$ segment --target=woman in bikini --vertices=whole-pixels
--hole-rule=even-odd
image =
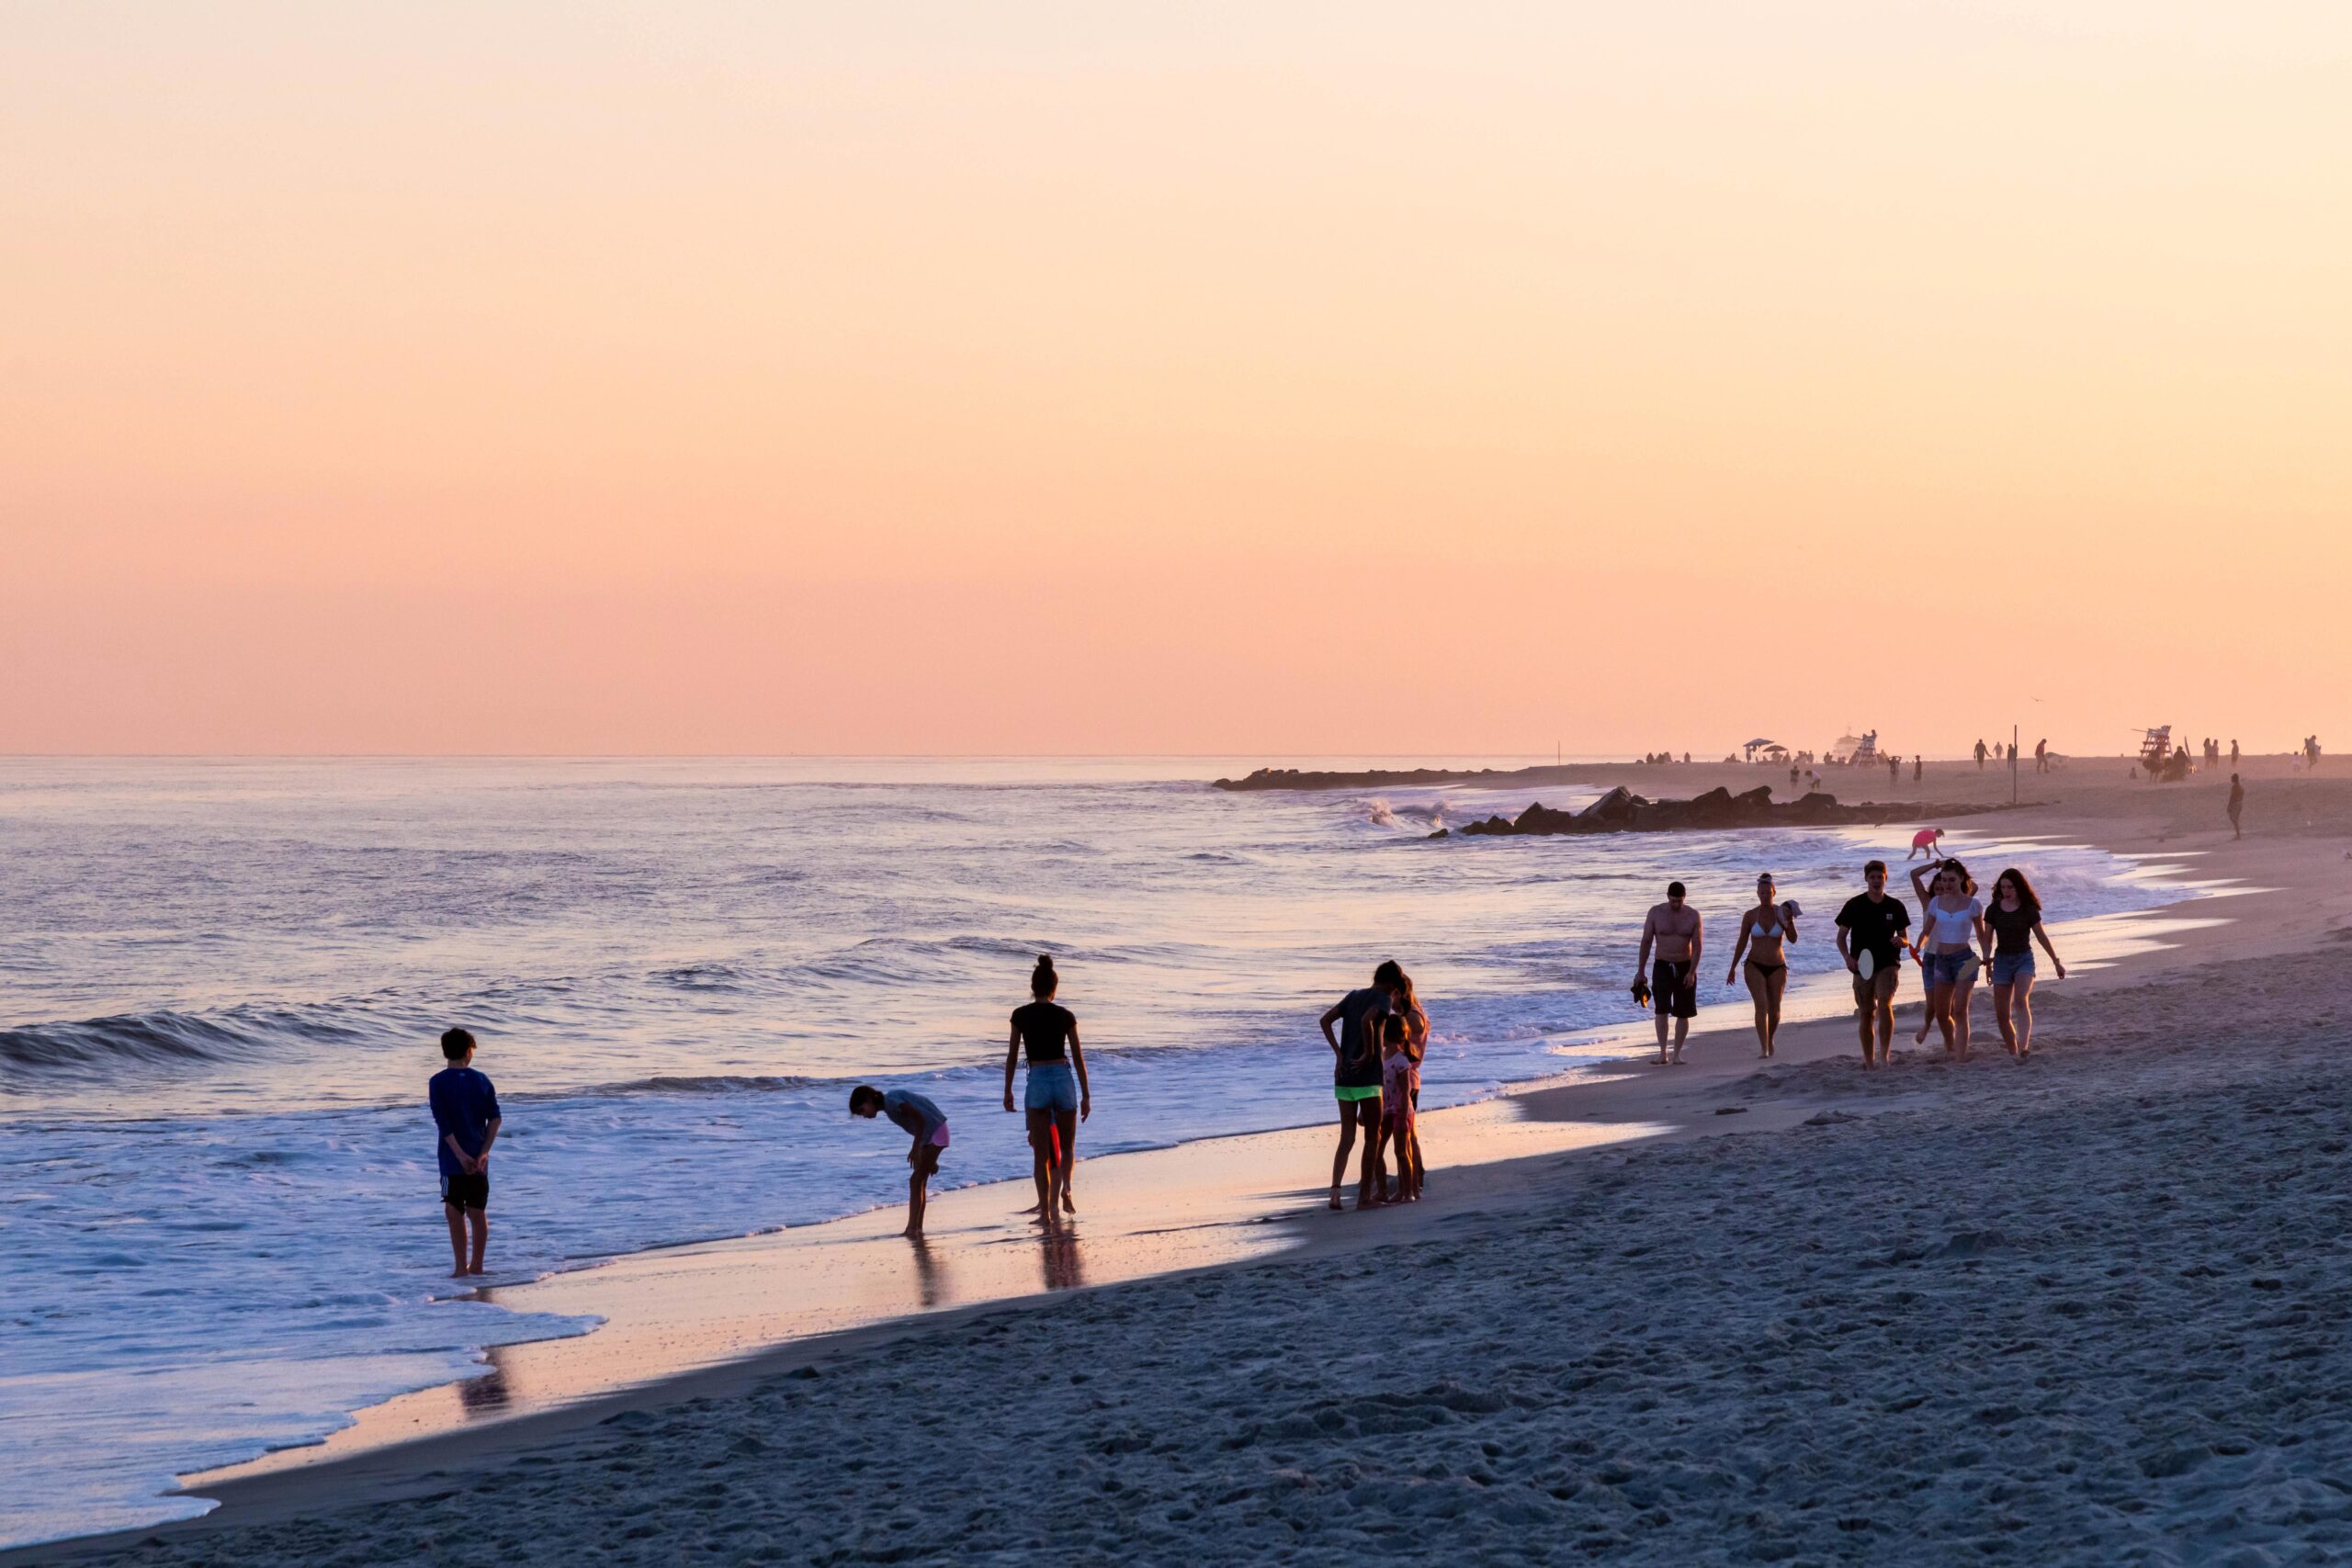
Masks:
[[[1996,942],[1990,966],[1996,1017],[2005,1044],[2021,1061],[2030,1055],[2033,1021],[2030,1002],[2036,969],[2031,942],[2036,940],[2052,959],[2056,978],[2064,979],[2067,972],[2043,930],[2041,903],[2022,871],[2007,867],[1996,879],[1994,900],[1984,917]]]
[[[1941,1028],[1949,1058],[1963,1063],[1968,1060],[1970,1037],[1969,1002],[1980,971],[1979,950],[1989,953],[1992,943],[1976,886],[1959,860],[1945,860],[1937,865],[1932,892],[1924,884],[1925,867],[1912,872],[1915,888],[1922,894],[1923,929],[1920,943],[1921,963],[1928,991],[1929,1021]]]
[[[1755,1024],[1763,1058],[1772,1057],[1788,973],[1785,946],[1797,940],[1795,906],[1777,903],[1775,881],[1769,874],[1758,876],[1757,904],[1744,911],[1726,981],[1743,976],[1755,1005]]]

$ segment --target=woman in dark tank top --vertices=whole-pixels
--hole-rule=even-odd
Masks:
[[[2031,944],[2037,940],[2052,960],[2057,979],[2065,979],[2066,970],[2042,926],[2042,908],[2039,896],[2021,869],[2010,867],[1999,874],[1985,920],[1996,942],[1991,963],[1991,978],[1997,1020],[2006,1048],[2021,1061],[2031,1055],[2033,1024],[2030,999],[2037,975]]]
[[[1091,1115],[1091,1094],[1077,1022],[1072,1012],[1054,1002],[1058,978],[1049,955],[1040,955],[1031,978],[1032,1001],[1012,1012],[1005,1066],[1003,1108],[1013,1111],[1013,1076],[1025,1049],[1028,1067],[1024,1103],[1038,1202],[1033,1212],[1048,1226],[1057,1225],[1061,1213],[1076,1213],[1071,1188],[1077,1123]]]

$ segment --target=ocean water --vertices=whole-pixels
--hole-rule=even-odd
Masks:
[[[175,1475],[322,1436],[362,1404],[466,1374],[482,1346],[594,1327],[442,1297],[447,1258],[424,1089],[447,1023],[472,1028],[507,1116],[493,1166],[493,1277],[518,1278],[627,1250],[818,1221],[902,1198],[904,1146],[894,1129],[845,1117],[846,1090],[858,1080],[921,1088],[952,1116],[949,1186],[1026,1173],[1020,1120],[998,1107],[1006,1024],[1036,953],[1054,953],[1086,1040],[1096,1100],[1080,1156],[1328,1120],[1329,1062],[1316,1016],[1389,955],[1412,971],[1433,1016],[1424,1105],[1456,1103],[1623,1052],[1637,924],[1669,876],[1685,880],[1724,939],[1762,868],[1814,918],[1792,964],[1799,978],[1836,967],[1826,924],[1869,852],[1899,859],[1907,829],[1428,841],[1432,827],[1527,804],[1482,791],[1224,795],[1205,785],[1266,759],[1114,761],[0,761],[0,1546],[159,1521],[202,1506],[162,1495]],[[1997,818],[1960,823],[1962,852],[2030,864],[2056,919],[2143,908],[2166,897],[2149,872],[2089,849],[1988,838]],[[1712,964],[1702,1000],[1746,1009]]]

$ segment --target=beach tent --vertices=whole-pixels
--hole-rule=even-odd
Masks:
[[[1760,750],[1781,750],[1779,743],[1768,739],[1758,738],[1744,742],[1744,749],[1750,762],[1754,762],[1756,754]]]

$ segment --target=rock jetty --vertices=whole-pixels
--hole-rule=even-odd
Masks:
[[[1574,783],[1590,770],[1582,764],[1500,770],[1490,768],[1473,770],[1435,768],[1346,772],[1305,772],[1295,769],[1261,768],[1238,780],[1223,778],[1214,781],[1213,787],[1228,791],[1295,791],[1429,787],[1457,784],[1497,788],[1521,784],[1532,786]]]
[[[2005,807],[1895,802],[1846,806],[1826,792],[1813,792],[1789,804],[1774,804],[1770,786],[1760,786],[1736,795],[1719,787],[1687,800],[1652,800],[1618,786],[1579,811],[1558,810],[1535,802],[1514,819],[1497,815],[1457,829],[1467,835],[1545,835],[1885,824],[1891,821],[1927,821],[1975,814]],[[1431,837],[1448,836],[1442,829]]]

